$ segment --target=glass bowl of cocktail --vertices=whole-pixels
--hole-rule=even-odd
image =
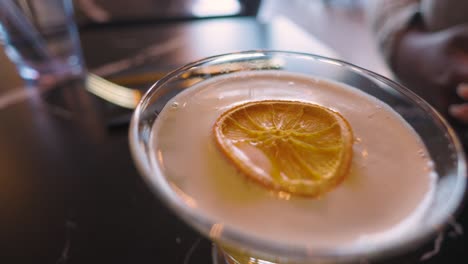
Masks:
[[[436,111],[409,90],[377,74],[341,61],[308,54],[273,51],[249,51],[212,57],[189,64],[169,74],[154,85],[141,100],[134,114],[129,131],[131,151],[137,167],[152,190],[181,218],[215,243],[227,263],[339,263],[386,257],[407,252],[429,239],[446,224],[455,213],[463,198],[466,183],[465,164],[462,148],[453,131]]]

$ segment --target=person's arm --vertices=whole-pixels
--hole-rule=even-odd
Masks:
[[[420,12],[420,2],[416,0],[377,0],[371,8],[371,22],[378,41],[388,63],[399,79],[406,85],[425,99],[443,113],[451,115],[461,121],[468,122],[468,105],[464,104],[462,99],[468,99],[468,93],[462,84],[457,91],[458,86],[464,82],[468,81],[468,25],[458,25],[444,30],[433,32],[428,30],[423,20],[423,16]]]
[[[408,27],[412,22],[415,17],[417,17],[420,9],[420,4],[419,0],[375,0],[369,1],[368,8],[368,16],[377,42],[387,62],[389,62],[393,54],[395,43],[398,38]]]

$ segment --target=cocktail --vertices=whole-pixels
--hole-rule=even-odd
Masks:
[[[218,251],[226,263],[329,263],[354,262],[405,253],[431,237],[452,217],[462,200],[466,185],[465,162],[461,147],[451,128],[430,106],[408,90],[374,73],[344,62],[307,54],[272,51],[250,51],[216,56],[189,64],[171,73],[159,81],[147,92],[136,109],[130,128],[130,143],[133,156],[138,168],[155,193],[180,217],[215,243]]]

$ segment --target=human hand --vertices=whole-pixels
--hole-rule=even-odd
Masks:
[[[462,103],[460,104],[453,104],[449,106],[449,114],[453,117],[461,121],[466,124],[468,124],[468,103]],[[456,92],[458,96],[466,101],[468,101],[468,83],[463,83],[458,85]]]
[[[400,80],[444,114],[449,115],[457,120],[468,124],[468,103],[464,103],[468,100],[468,60],[468,23],[442,31],[432,32],[425,31],[423,27],[419,25],[412,27],[402,34],[397,42],[391,64],[395,72]]]

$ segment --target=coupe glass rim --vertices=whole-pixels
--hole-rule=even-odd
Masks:
[[[339,67],[343,67],[353,72],[381,82],[408,98],[429,115],[444,129],[457,155],[457,164],[456,168],[457,178],[457,184],[452,193],[452,199],[446,205],[446,214],[435,222],[432,228],[428,228],[412,234],[407,238],[396,240],[371,249],[351,246],[328,248],[323,249],[293,246],[277,242],[261,240],[225,226],[221,237],[211,238],[218,241],[245,248],[253,248],[262,252],[273,252],[288,259],[302,260],[315,259],[338,260],[350,260],[390,254],[413,246],[422,242],[427,238],[431,236],[447,223],[456,212],[464,197],[466,182],[466,168],[463,148],[453,130],[437,111],[413,92],[399,84],[385,77],[373,72],[346,62],[317,55],[297,52],[266,50],[253,50],[233,53],[229,53],[208,57],[188,64],[173,71],[155,83],[144,95],[135,109],[129,128],[129,140],[131,153],[138,170],[146,182],[152,189],[164,202],[170,208],[180,217],[200,232],[208,236],[210,229],[217,223],[214,219],[210,219],[201,213],[185,204],[164,180],[164,176],[151,169],[147,161],[147,155],[139,128],[142,120],[142,114],[147,107],[150,99],[157,90],[172,79],[182,73],[194,67],[205,65],[216,60],[224,59],[228,60],[234,56],[265,56],[302,57],[317,60],[321,63],[333,64]]]

